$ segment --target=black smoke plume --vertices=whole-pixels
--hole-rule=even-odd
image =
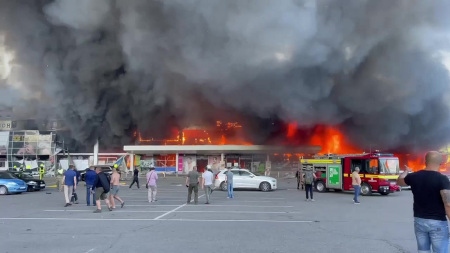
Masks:
[[[0,36],[4,49],[14,55],[10,63],[11,68],[0,83],[0,105],[20,107],[24,113],[43,119],[56,116],[64,120],[75,140],[90,146],[99,137],[108,145],[130,143],[135,128],[158,136],[173,126],[180,128],[211,123],[226,117],[244,119],[248,131],[261,143],[277,132],[267,123],[273,117],[282,122],[297,122],[305,129],[319,125],[337,125],[355,143],[363,147],[370,145],[385,149],[402,149],[411,150],[437,147],[450,141],[450,93],[449,72],[444,63],[449,58],[450,18],[450,2],[446,0],[425,1],[415,0],[278,0],[146,0],[54,0],[0,0]]]

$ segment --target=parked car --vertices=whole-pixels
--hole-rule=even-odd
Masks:
[[[23,192],[27,191],[27,185],[23,180],[19,179],[12,174],[12,173],[4,171],[0,172],[0,195],[5,195],[14,193],[19,194]]]
[[[13,175],[18,178],[24,181],[27,185],[28,186],[27,189],[28,192],[37,191],[41,191],[39,190],[45,189],[46,185],[44,180],[37,179],[30,174],[29,173],[13,172],[12,173]]]
[[[110,175],[113,173],[113,169],[112,166],[108,165],[97,165],[93,167],[100,167],[105,174]],[[80,173],[81,181],[85,181],[85,176],[86,170],[84,170],[84,171]]]
[[[231,171],[233,174],[233,189],[257,189],[265,192],[277,189],[277,181],[275,178],[264,176],[258,176],[246,169],[236,168],[232,168]],[[225,174],[228,170],[224,169],[217,174],[215,178],[215,187],[219,187],[222,191],[227,191],[226,176]]]

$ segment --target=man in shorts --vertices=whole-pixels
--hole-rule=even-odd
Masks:
[[[117,170],[119,170],[117,168],[113,170],[113,175],[112,173],[110,185],[111,185],[111,190],[109,196],[109,200],[111,204],[113,209],[115,209],[115,200],[113,199],[117,199],[121,204],[121,208],[125,207],[124,206],[124,201],[118,196],[120,181],[120,175]]]
[[[110,203],[108,199],[108,194],[110,190],[110,183],[107,177],[102,171],[100,167],[96,168],[97,177],[94,185],[92,190],[95,188],[96,203],[97,209],[93,212],[96,213],[100,213],[102,212],[101,207],[101,200],[105,200],[105,202],[108,207],[109,211],[113,211],[112,210]]]

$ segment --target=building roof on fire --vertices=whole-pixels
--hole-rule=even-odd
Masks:
[[[320,152],[321,148],[320,146],[276,146],[254,145],[133,145],[124,146],[124,151],[129,153],[138,154],[173,154],[177,153],[182,154],[219,154],[223,153],[228,154],[255,154],[278,153],[301,153],[314,154]]]

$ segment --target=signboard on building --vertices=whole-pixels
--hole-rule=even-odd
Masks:
[[[221,168],[221,157],[219,156],[209,156],[208,159],[208,165],[211,165],[211,169],[214,171],[219,171]]]
[[[196,156],[185,156],[183,157],[184,165],[183,163],[184,172],[188,172],[193,170],[193,169],[196,165]]]
[[[39,131],[15,131],[11,132],[9,146],[10,154],[17,156],[42,155],[49,155],[47,156],[53,155],[52,148],[53,139],[53,135],[49,134],[47,135],[43,135],[39,134]]]
[[[16,123],[15,121],[7,120],[0,120],[0,131],[9,131],[16,128]]]

